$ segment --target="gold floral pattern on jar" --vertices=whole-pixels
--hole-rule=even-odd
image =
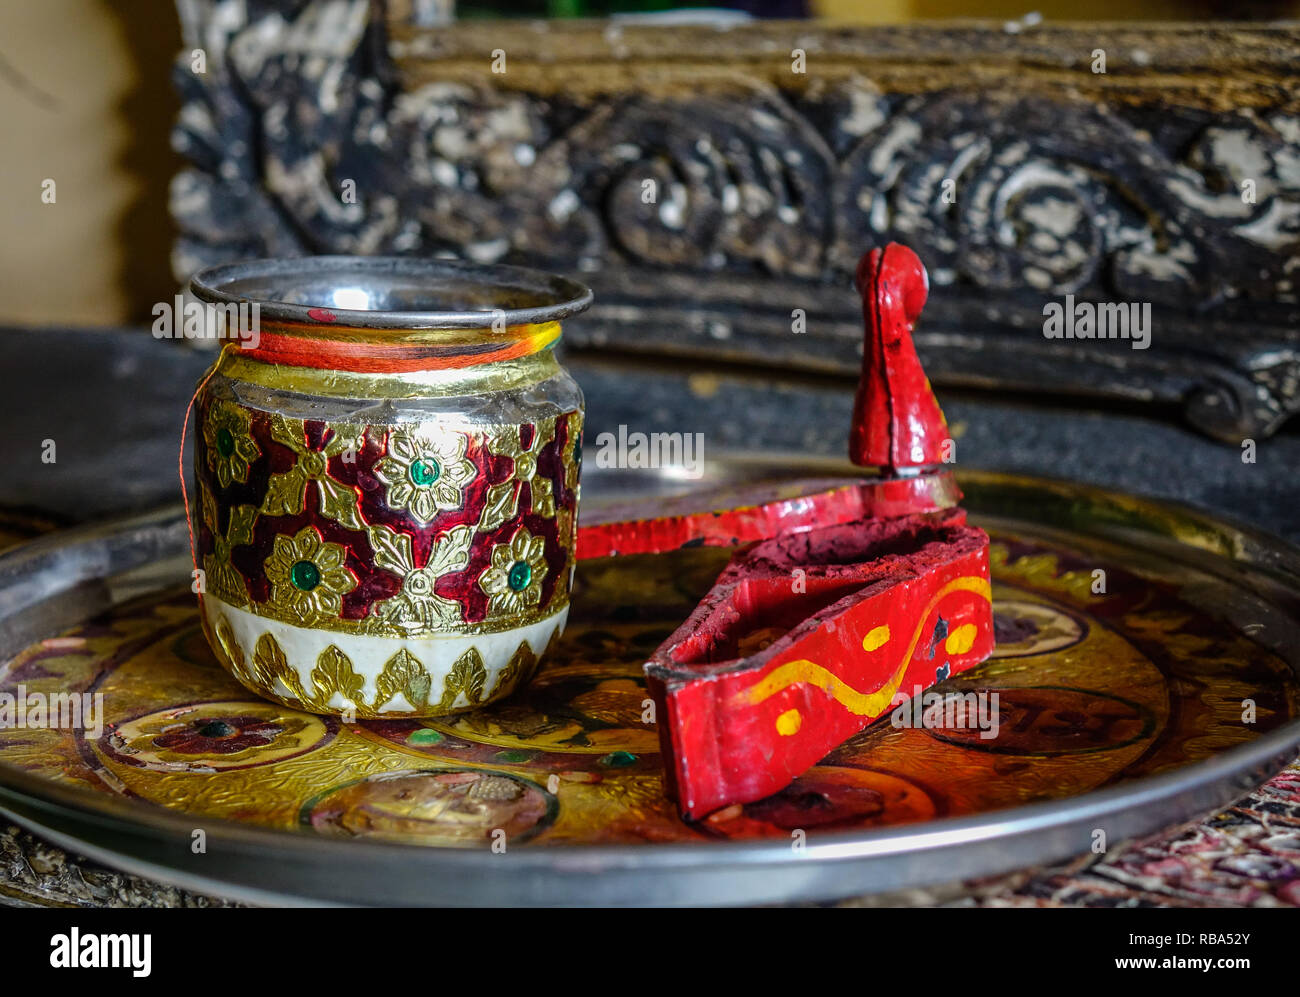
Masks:
[[[331,424],[329,430],[331,435],[319,451],[307,447],[304,421],[273,414],[270,421],[272,438],[295,452],[297,458],[294,466],[286,472],[270,476],[261,510],[263,514],[270,516],[296,515],[302,512],[308,485],[315,482],[318,490],[320,511],[326,516],[352,529],[364,529],[358,510],[358,495],[356,489],[342,484],[328,474],[328,460],[333,457],[356,453],[360,446],[365,427],[348,424]]]
[[[515,454],[504,489],[511,518],[494,532],[481,526],[490,488],[463,489],[464,504],[450,516],[459,524],[439,531],[436,516],[426,525],[398,512],[395,522],[369,521],[372,510],[386,518],[392,510],[362,505],[360,477],[370,473],[376,506],[383,506],[384,486],[374,470],[390,461],[409,465],[413,454],[429,453],[420,438],[438,435],[438,429],[319,420],[311,423],[271,412],[260,418],[250,409],[252,437],[265,449],[267,438],[293,451],[294,459],[287,469],[280,454],[251,504],[233,505],[223,500],[211,471],[199,475],[198,492],[203,504],[200,565],[204,568],[205,591],[229,604],[266,618],[300,625],[304,620],[293,607],[312,603],[289,593],[282,582],[279,596],[249,569],[266,563],[276,534],[295,533],[307,524],[342,547],[353,577],[351,591],[369,586],[376,570],[396,576],[368,589],[374,595],[359,602],[360,612],[347,617],[329,612],[314,614],[310,626],[348,634],[407,637],[438,633],[488,633],[536,622],[567,603],[574,560],[576,492],[558,485],[572,477],[571,458],[580,414],[568,412],[520,426],[484,425],[441,449],[456,478],[485,473],[467,456],[478,433],[486,450]],[[529,482],[548,497],[549,521],[528,523],[548,554],[541,569],[543,598],[531,604],[502,588],[494,610],[491,597],[483,599],[479,580],[501,535],[511,536],[529,514],[528,500],[520,508],[510,495]],[[537,469],[542,449],[555,464],[554,479]],[[263,528],[265,521],[295,516],[291,527]],[[361,536],[330,535],[334,523]],[[442,578],[466,571],[466,580],[440,584]],[[500,605],[520,604],[521,612],[502,615]],[[520,444],[531,433],[529,448]],[[325,593],[315,598],[334,602]],[[474,592],[466,602],[465,587]]]
[[[434,585],[444,575],[464,570],[469,563],[471,546],[475,535],[472,527],[462,525],[448,531],[436,541],[424,567],[415,569],[410,537],[384,526],[371,527],[369,533],[376,566],[403,577],[401,593],[375,604],[370,616],[376,630],[396,625],[424,631],[463,623],[461,604],[435,594]]]
[[[477,475],[476,467],[465,457],[468,438],[461,432],[447,432],[438,436],[426,436],[410,430],[396,429],[389,432],[388,456],[375,464],[374,473],[387,487],[385,502],[394,511],[406,510],[419,524],[427,525],[438,512],[459,509],[463,504],[463,489]]]
[[[493,454],[510,457],[514,463],[511,476],[504,481],[491,486],[488,490],[479,525],[482,530],[494,530],[517,515],[519,496],[523,484],[530,484],[531,509],[533,513],[547,517],[555,516],[555,500],[553,484],[548,478],[537,476],[537,458],[542,449],[554,438],[555,421],[550,420],[535,425],[530,445],[526,449],[522,443],[521,426],[501,426],[489,437],[488,450]]]
[[[251,466],[261,455],[261,450],[251,436],[249,412],[237,406],[218,402],[210,406],[202,429],[208,468],[214,472],[221,487],[225,488],[236,482],[246,484]]]
[[[247,606],[249,599],[246,582],[231,560],[232,547],[251,543],[253,539],[253,527],[257,514],[256,508],[249,505],[231,506],[225,535],[219,531],[216,500],[208,489],[202,489],[201,496],[203,521],[211,533],[213,540],[213,551],[203,558],[203,589],[236,606]]]
[[[583,414],[577,410],[568,414],[566,441],[562,451],[562,463],[564,471],[565,486],[569,491],[577,493],[579,488],[581,461],[581,437],[583,422]]]
[[[490,565],[479,578],[479,585],[489,598],[489,614],[503,616],[516,616],[538,606],[541,600],[542,582],[547,572],[543,538],[534,536],[522,525],[508,542],[493,546]]]
[[[308,626],[323,618],[338,618],[341,612],[342,597],[356,587],[356,580],[345,566],[346,553],[342,545],[326,542],[313,526],[305,526],[293,537],[279,535],[274,538],[272,553],[264,562],[266,576],[272,587],[271,603],[282,613]]]

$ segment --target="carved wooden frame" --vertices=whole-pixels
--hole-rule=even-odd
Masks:
[[[417,0],[250,0],[242,23],[218,0],[180,0],[187,45],[206,50],[207,73],[194,74],[188,49],[175,70],[185,101],[175,143],[190,162],[172,188],[178,278],[205,264],[258,255],[325,252],[442,254],[533,263],[581,275],[598,294],[591,316],[567,331],[570,345],[855,375],[862,328],[849,275],[862,250],[895,238],[920,252],[935,283],[917,345],[935,382],[1178,404],[1195,426],[1224,441],[1269,435],[1300,407],[1300,90],[1300,28],[1276,26],[1043,26],[1012,33],[997,25],[962,23],[879,29],[774,21],[731,27],[640,27],[603,22],[473,22],[436,28],[418,23],[428,5]],[[1078,302],[1152,305],[1151,348],[1116,339],[1047,339],[1043,306],[1069,295]]]

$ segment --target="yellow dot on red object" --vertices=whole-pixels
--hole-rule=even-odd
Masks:
[[[797,709],[791,709],[781,714],[776,721],[776,726],[778,733],[785,736],[789,736],[798,732],[801,726],[802,720],[801,715]]]
[[[945,648],[948,653],[954,655],[964,654],[971,649],[979,629],[973,624],[965,624],[956,628],[947,638],[945,642]]]
[[[888,642],[891,636],[888,624],[875,627],[864,637],[862,645],[865,651],[874,651]]]

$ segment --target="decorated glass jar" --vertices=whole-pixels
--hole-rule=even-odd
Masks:
[[[591,291],[565,278],[520,268],[404,258],[317,257],[246,262],[206,269],[191,280],[192,292],[226,317],[228,343],[197,394],[194,537],[204,631],[219,661],[245,686],[264,697],[311,712],[363,717],[436,717],[499,700],[526,682],[565,626],[572,580],[583,411],[581,390],[553,356],[561,319],[587,307]]]

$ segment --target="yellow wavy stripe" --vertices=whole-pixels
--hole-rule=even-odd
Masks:
[[[929,615],[942,599],[954,591],[970,591],[991,602],[991,588],[988,580],[978,576],[963,576],[949,582],[932,599],[920,617],[907,651],[890,679],[875,691],[868,693],[860,692],[817,663],[804,659],[787,662],[735,697],[748,705],[756,705],[791,685],[802,682],[817,686],[829,694],[850,712],[858,716],[879,715],[889,706],[901,682],[919,641]]]

